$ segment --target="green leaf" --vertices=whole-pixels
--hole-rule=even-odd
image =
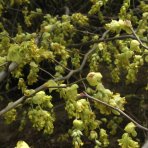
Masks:
[[[87,76],[86,78],[88,82],[91,86],[95,86],[100,82],[101,82],[102,77],[101,73],[97,72],[90,72]]]
[[[123,138],[118,140],[119,144],[121,147],[122,148],[139,148],[139,146],[138,142],[137,142],[133,140],[132,139],[129,135],[128,133],[124,133],[122,136],[122,137]]]
[[[137,135],[137,131],[136,133],[135,128],[136,127],[134,123],[130,122],[129,125],[128,123],[124,130],[128,133],[132,135],[134,137],[138,136]]]
[[[14,148],[30,148],[28,144],[24,141],[18,141],[16,147]]]
[[[54,80],[50,80],[45,84],[46,85],[46,87],[49,87],[49,92],[51,93],[53,90],[56,90],[57,88],[54,88],[54,87],[58,86],[58,84]],[[52,88],[53,87],[53,88]]]
[[[20,48],[18,44],[14,44],[12,45],[11,45],[8,52],[7,59],[9,61],[13,61],[17,63],[21,63],[23,56],[22,58],[20,54],[19,51],[20,53]]]

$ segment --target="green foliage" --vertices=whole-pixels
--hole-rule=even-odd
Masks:
[[[140,143],[136,142],[139,136],[135,129],[135,125],[131,122],[124,128],[125,134],[121,129],[126,122],[119,112],[114,109],[126,110],[126,105],[130,104],[126,98],[126,93],[130,93],[131,90],[124,92],[125,87],[138,86],[140,70],[144,68],[148,62],[147,34],[148,26],[148,8],[145,0],[140,1],[133,4],[128,0],[111,1],[105,0],[69,1],[55,1],[10,0],[6,1],[2,0],[0,3],[0,14],[1,18],[0,29],[0,93],[10,99],[4,99],[0,100],[3,108],[7,104],[8,111],[2,116],[8,125],[18,119],[20,122],[20,130],[25,129],[27,124],[31,123],[32,127],[46,135],[54,135],[55,130],[59,115],[57,115],[60,110],[57,104],[63,105],[64,113],[66,110],[66,120],[70,123],[66,128],[62,124],[66,136],[56,138],[65,140],[72,139],[72,145],[76,148],[85,147],[88,141],[92,142],[92,145],[96,148],[110,147],[113,137],[118,142],[120,147],[125,148],[136,148],[140,147]],[[23,147],[30,147],[23,141],[18,141],[16,148]],[[92,100],[84,95],[84,91],[97,100]],[[14,63],[18,65],[13,71],[9,64]],[[13,91],[13,87],[15,87],[14,92],[17,96],[9,96],[9,92]],[[142,87],[148,89],[147,81]],[[145,96],[140,92],[139,97]],[[144,71],[145,74],[147,78],[147,71]],[[105,103],[110,105],[106,107]],[[3,78],[4,72],[6,74]]]
[[[135,148],[139,148],[138,142],[136,142],[133,140],[132,139],[129,135],[128,133],[124,133],[122,136],[122,137],[123,138],[118,140],[119,144],[121,147],[122,148],[133,148],[131,147]]]
[[[135,125],[131,122],[128,124],[127,125],[124,130],[127,132],[123,134],[121,139],[118,140],[119,144],[122,148],[128,148],[132,147],[139,148],[140,147],[138,143],[139,142],[137,142],[132,139],[132,137],[136,137],[137,136],[137,132],[135,130]]]
[[[81,131],[77,129],[73,130],[71,135],[73,138],[73,144],[75,148],[79,148],[84,145],[83,144],[83,143],[81,139],[80,139],[82,135],[83,135]]]
[[[80,13],[74,13],[71,17],[71,18],[73,22],[73,23],[77,24],[81,26],[87,25],[88,23],[88,18]]]
[[[29,148],[28,144],[24,141],[18,141],[16,147],[14,148]]]
[[[99,73],[92,72],[88,74],[86,78],[88,82],[91,86],[97,86],[95,85],[99,84],[100,80],[101,82],[102,75]]]
[[[53,105],[51,103],[52,96],[46,95],[44,91],[41,91],[37,93],[36,92],[35,96],[34,96],[31,98],[29,98],[29,103],[33,104],[38,105],[42,108],[49,108],[49,109],[53,107]]]
[[[136,127],[132,122],[130,123],[126,126],[124,130],[128,133],[132,135],[134,137],[138,136],[137,135],[137,131],[136,133],[135,128]]]
[[[5,122],[6,124],[10,124],[15,121],[17,116],[17,112],[16,109],[13,109],[9,111],[5,114],[4,115]],[[12,102],[11,101],[8,105],[8,106],[11,105]]]
[[[108,89],[104,88],[104,87],[101,81],[102,75],[100,73],[90,72],[87,76],[87,81],[88,81],[90,85],[95,86],[96,86],[96,89],[93,91],[88,89],[87,91],[96,98],[101,100],[109,104],[114,107],[116,107],[122,110],[124,110],[124,105],[126,102],[125,98],[119,96],[121,95],[117,93],[115,94]],[[112,112],[115,114],[119,115],[119,112],[118,112],[114,110],[109,109],[105,106],[101,104],[100,104],[97,102],[95,102],[96,109],[97,108],[98,108],[102,114],[110,114]]]
[[[121,30],[124,30],[126,33],[131,34],[131,30],[130,29],[131,25],[129,20],[124,20],[126,21],[121,20],[117,21],[116,20],[112,20],[111,23],[107,24],[106,25],[106,29],[107,29],[113,32],[120,33]]]
[[[91,15],[99,13],[98,14],[100,20],[102,18],[100,17],[104,17],[103,16],[101,12],[101,10],[100,10],[103,5],[107,5],[105,4],[109,1],[107,0],[90,0],[93,4],[91,7],[91,8],[88,13],[89,14]]]
[[[36,109],[32,109],[28,112],[28,116],[33,125],[33,127],[37,129],[38,131],[43,130],[44,133],[47,134],[51,134],[53,131],[54,126],[53,128],[53,122],[54,120],[50,113],[51,112],[49,112],[45,110],[43,110],[38,107]]]
[[[106,132],[106,130],[102,129],[100,129],[100,137],[99,141],[102,143],[102,147],[107,147],[109,144],[108,136]]]

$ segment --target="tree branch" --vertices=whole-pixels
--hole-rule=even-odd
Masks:
[[[98,45],[94,44],[91,50],[88,51],[85,55],[80,67],[78,69],[72,70],[65,76],[64,77],[53,79],[56,81],[66,80],[70,78],[74,73],[77,73],[81,71],[84,67],[88,57],[97,47],[97,46]]]
[[[140,39],[137,35],[132,27],[131,26],[131,30],[137,41],[138,40],[140,44],[140,45],[146,49],[148,49],[148,47],[144,45]]]
[[[13,62],[9,64],[8,69],[4,70],[0,72],[0,82],[2,82],[8,75],[10,73],[15,70],[18,66],[19,65],[15,62]]]
[[[0,111],[0,116],[1,116],[5,113],[11,110],[12,109],[17,107],[17,106],[28,98],[34,95],[38,92],[42,90],[45,90],[49,88],[49,87],[46,86],[46,81],[44,84],[35,89],[35,92],[28,96],[25,96],[25,95],[20,98],[14,102],[10,105],[5,107],[5,108]],[[96,49],[97,46],[98,45],[94,44],[91,50],[88,51],[85,55],[81,65],[78,69],[72,70],[65,76],[60,78],[56,78],[52,80],[57,81],[65,80],[69,79],[73,74],[81,71],[85,65],[87,59],[90,54]]]
[[[75,48],[83,46],[88,46],[95,43],[106,42],[116,40],[123,40],[129,38],[138,40],[137,37],[136,37],[133,35],[121,35],[123,36],[118,36],[107,38],[106,39],[102,38],[98,40],[94,40],[96,41],[92,40],[87,42],[75,44],[68,45],[67,47],[70,48]],[[148,41],[140,39],[142,42],[148,43]]]
[[[28,98],[32,97],[33,96],[38,92],[42,90],[48,89],[51,88],[64,88],[67,86],[53,86],[47,87],[45,83],[44,84],[35,89],[35,91],[31,94],[27,96],[25,96],[25,95],[20,98],[14,102],[7,106],[2,110],[0,112],[0,116],[1,116],[5,113],[11,110],[12,109],[17,107],[17,106]]]
[[[98,102],[108,107],[117,111],[128,119],[134,123],[137,127],[146,131],[148,131],[148,128],[147,128],[143,126],[138,123],[128,115],[124,112],[123,111],[116,107],[114,107],[101,100],[95,98],[89,95],[85,92],[82,92],[84,93],[80,95],[83,97],[86,97],[93,100]]]
[[[44,69],[40,67],[39,68],[39,69],[47,74],[53,78],[55,78],[53,75]]]

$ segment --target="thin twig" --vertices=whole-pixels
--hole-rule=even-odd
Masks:
[[[0,67],[4,66],[8,64],[8,62],[3,62],[5,63],[0,64]]]
[[[137,35],[132,27],[131,26],[131,30],[133,34],[140,44],[140,45],[146,49],[148,49],[148,47],[144,45],[140,39]]]
[[[55,78],[53,75],[44,69],[40,67],[39,68],[39,69],[49,75],[53,78]]]
[[[101,39],[105,39],[106,35],[110,32],[110,30],[106,30],[103,34],[101,38]]]
[[[134,123],[137,127],[146,131],[148,131],[148,128],[147,128],[143,126],[138,123],[128,115],[118,108],[116,107],[114,107],[101,100],[95,98],[89,95],[85,92],[84,91],[82,95],[81,93],[82,97],[86,97],[93,100],[98,102],[108,107],[117,111],[127,118],[128,119]]]
[[[86,78],[81,78],[81,79],[72,83],[68,84],[66,85],[68,86],[72,86],[70,85],[76,84],[82,82],[82,84],[85,79],[86,81]]]
[[[62,67],[69,71],[70,71],[72,70],[68,68],[63,65],[55,59],[50,59],[57,63]]]
[[[85,34],[95,35],[99,35],[98,34],[87,31],[76,29],[74,30],[82,33]]]
[[[0,95],[7,94],[13,91],[17,90],[18,86],[16,86],[6,91],[0,92]]]
[[[123,35],[121,36],[117,36],[104,39],[104,37],[102,40],[102,38],[98,40],[93,40],[86,42],[75,44],[71,44],[66,47],[70,48],[74,48],[84,46],[88,46],[95,43],[106,42],[116,40],[123,40],[129,38],[138,40],[137,39],[135,36],[131,35]],[[142,42],[148,43],[148,41],[140,39]]]
[[[74,70],[71,70],[66,76],[58,78],[55,79],[55,81],[67,80],[75,73],[77,73],[81,71],[84,67],[89,55],[94,51],[95,51],[96,47],[97,49],[97,44],[94,44],[91,50],[90,50],[86,53],[82,62],[79,68]]]

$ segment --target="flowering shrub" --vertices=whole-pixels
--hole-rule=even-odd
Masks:
[[[148,131],[145,117],[140,124],[126,112],[126,107],[136,100],[132,100],[133,96],[139,99],[138,104],[140,110],[143,110],[142,114],[145,114],[146,94],[148,89],[147,80],[147,71],[143,68],[147,66],[148,58],[148,41],[147,37],[148,23],[148,8],[145,0],[143,0],[133,3],[128,0],[111,1],[107,0],[101,0],[73,1],[69,0],[57,1],[9,0],[7,1],[0,1],[0,14],[1,18],[0,29],[0,94],[1,108],[0,115],[7,124],[15,123],[18,119],[20,124],[19,128],[20,132],[30,123],[35,130],[47,136],[52,136],[59,128],[56,126],[58,118],[56,109],[61,105],[66,113],[66,119],[62,120],[68,120],[69,125],[64,129],[64,133],[58,135],[56,140],[60,142],[69,139],[74,148],[85,147],[89,143],[96,148],[110,147],[113,145],[112,140],[114,136],[119,147],[126,148],[139,148],[142,142],[136,129]],[[142,79],[142,73],[145,73],[145,82],[141,83],[143,92],[138,94],[129,91],[128,93],[124,92],[124,87],[137,86]],[[27,144],[21,140],[21,144],[28,145],[35,145],[32,143]],[[18,139],[17,148],[20,144],[19,139]],[[120,89],[115,88],[120,85]],[[123,116],[129,120],[127,122]],[[16,95],[12,94],[13,91]]]

